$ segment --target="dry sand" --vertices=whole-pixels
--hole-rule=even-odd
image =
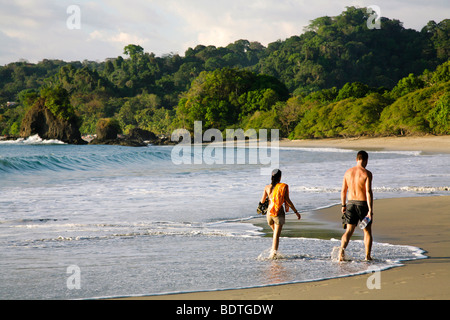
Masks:
[[[428,136],[387,137],[371,138],[362,137],[360,138],[334,139],[301,140],[289,140],[285,139],[280,142],[280,147],[330,147],[348,149],[364,149],[368,151],[373,150],[386,150],[409,151],[422,151],[426,153],[450,153],[450,136]]]
[[[161,300],[270,300],[331,299],[368,299],[377,300],[386,299],[390,300],[405,299],[450,299],[450,196],[424,197],[376,200],[374,206],[374,222],[373,229],[375,241],[419,247],[427,252],[428,259],[405,262],[403,266],[381,272],[381,288],[369,290],[367,286],[367,281],[371,275],[364,275],[313,282],[245,289],[144,297],[138,299]],[[450,136],[426,136],[424,137],[337,139],[284,141],[280,142],[280,146],[301,147],[329,147],[374,150],[401,150],[450,153]],[[340,222],[340,207],[334,207],[314,212],[317,218],[331,223],[338,227]],[[302,232],[302,227],[305,231],[307,221],[296,221],[295,217],[290,216],[283,232]]]

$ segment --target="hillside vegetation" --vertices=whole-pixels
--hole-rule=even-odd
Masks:
[[[101,62],[85,61],[67,62],[59,60],[44,60],[35,64],[19,61],[0,67],[0,134],[14,136],[19,134],[24,114],[45,96],[54,114],[62,118],[77,117],[82,134],[94,134],[100,119],[114,119],[125,133],[137,127],[159,134],[169,134],[176,128],[192,129],[194,121],[203,121],[203,128],[281,129],[281,137],[298,138],[313,138],[370,135],[450,134],[450,106],[449,85],[450,19],[438,23],[431,21],[420,31],[405,29],[399,20],[381,18],[381,29],[368,30],[367,23],[368,15],[365,8],[349,7],[337,17],[321,17],[311,21],[302,34],[274,42],[265,47],[258,42],[239,40],[224,47],[199,45],[186,51],[184,55],[170,54],[158,57],[138,45],[130,44],[124,48],[124,55]],[[57,104],[63,100],[64,106]]]

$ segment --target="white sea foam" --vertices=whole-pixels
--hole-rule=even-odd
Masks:
[[[355,153],[355,151],[353,150],[337,148],[327,147],[310,147],[312,148],[304,147],[279,147],[279,150],[287,150],[296,151],[294,150],[301,151],[309,152],[336,153]]]
[[[380,187],[374,187],[373,190],[376,193],[396,193],[400,192],[415,193],[429,193],[429,194],[437,192],[450,192],[450,186],[441,186],[437,187],[425,186],[408,186],[394,187],[382,186]],[[341,188],[326,187],[314,186],[295,186],[289,189],[296,192],[314,193],[341,193]]]
[[[0,146],[1,144],[6,145],[50,145],[57,144],[55,145],[61,144],[65,144],[65,143],[59,140],[53,139],[49,139],[45,140],[41,138],[40,137],[40,136],[36,134],[27,138],[19,138],[15,140],[1,140],[0,142]]]

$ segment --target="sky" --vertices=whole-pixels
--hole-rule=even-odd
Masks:
[[[347,6],[366,7],[374,5],[379,7],[381,16],[402,21],[404,27],[419,30],[431,20],[438,22],[450,17],[450,1],[445,0],[237,0],[77,0],[0,0],[0,65],[23,60],[35,63],[44,59],[60,59],[66,61],[81,61],[86,60],[101,61],[123,55],[123,47],[131,43],[142,46],[145,52],[152,52],[159,56],[172,53],[179,53],[182,57],[187,49],[199,45],[225,46],[240,39],[259,42],[265,46],[272,42],[301,34],[310,21],[323,16],[335,16],[345,11]]]

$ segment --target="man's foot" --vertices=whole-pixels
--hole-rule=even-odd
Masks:
[[[365,261],[371,261],[374,260],[370,257],[372,256],[366,256]]]

